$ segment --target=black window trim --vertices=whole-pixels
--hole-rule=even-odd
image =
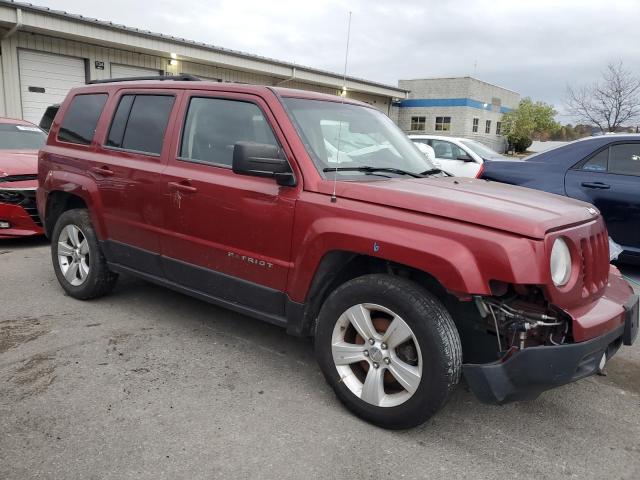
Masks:
[[[103,140],[100,146],[104,149],[113,151],[124,152],[158,158],[162,157],[162,150],[164,150],[164,146],[169,125],[173,112],[176,107],[176,100],[179,96],[175,93],[165,93],[165,91],[158,93],[152,90],[146,91],[130,91],[122,90],[117,98],[117,103],[115,106],[109,127]],[[108,140],[118,108],[123,97],[128,95],[138,96],[142,95],[151,96],[171,96],[175,98],[167,120],[167,125],[163,136],[161,153],[149,152],[107,145]],[[123,137],[135,100],[134,98],[123,132]]]
[[[57,129],[55,139],[57,143],[63,144],[66,146],[71,146],[88,150],[93,148],[96,143],[97,143],[96,132],[101,119],[105,112],[105,108],[109,102],[110,96],[109,92],[105,91],[100,91],[98,92],[91,92],[81,93],[74,95],[65,110]],[[62,125],[75,99],[80,96],[86,96],[89,95],[105,95],[107,96],[97,120],[93,136],[90,142],[86,144],[82,143],[72,142],[64,140],[59,137]],[[50,105],[47,109],[51,107]]]
[[[294,172],[285,150],[278,138],[269,119],[264,110],[256,101],[246,98],[241,98],[229,96],[207,95],[203,95],[201,92],[191,94],[187,93],[185,103],[185,108],[182,121],[180,127],[180,131],[179,140],[177,144],[175,159],[187,163],[191,163],[230,170],[232,170],[232,165],[228,165],[220,163],[207,162],[203,160],[186,158],[180,155],[182,147],[183,139],[185,132],[186,123],[192,99],[197,98],[233,101],[253,104],[260,110],[276,141],[279,148],[287,158],[291,172]]]
[[[607,160],[607,171],[583,170],[582,167],[594,157],[606,149],[616,145],[629,144],[640,144],[640,140],[616,140],[618,141],[613,141],[602,146],[593,152],[584,157],[583,159],[577,162],[571,167],[567,170],[584,171],[590,173],[594,173],[611,175],[630,176],[636,177],[634,175],[617,173],[609,171],[609,154]]]

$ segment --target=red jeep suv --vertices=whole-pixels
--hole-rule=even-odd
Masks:
[[[52,263],[61,286],[72,298],[89,299],[109,293],[121,273],[130,274],[283,327],[291,334],[313,336],[320,369],[342,402],[357,415],[384,428],[405,428],[421,424],[443,406],[463,374],[470,388],[482,402],[500,403],[536,398],[542,391],[598,372],[622,344],[631,345],[638,331],[638,298],[609,260],[607,232],[600,213],[589,204],[532,190],[481,180],[451,177],[432,166],[388,117],[366,104],[343,98],[280,88],[195,81],[139,81],[103,82],[71,90],[60,108],[39,158],[38,209],[52,243]]]

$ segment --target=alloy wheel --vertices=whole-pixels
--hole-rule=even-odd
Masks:
[[[380,407],[392,407],[400,405],[407,401],[419,387],[422,376],[422,355],[415,335],[407,323],[397,314],[385,307],[369,303],[354,305],[345,311],[339,318],[334,327],[332,337],[332,354],[335,366],[342,381],[353,394],[369,404]]]
[[[90,252],[88,240],[85,235],[79,227],[70,223],[62,229],[58,239],[57,248],[58,260],[61,272],[68,283],[74,286],[80,286],[85,282],[89,274],[90,268]]]

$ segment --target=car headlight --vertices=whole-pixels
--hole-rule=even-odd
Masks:
[[[554,242],[550,257],[550,265],[551,277],[554,284],[559,287],[566,285],[570,279],[572,267],[571,256],[568,246],[564,239],[558,237]]]

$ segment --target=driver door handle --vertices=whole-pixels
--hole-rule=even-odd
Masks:
[[[105,165],[102,166],[98,167],[93,167],[89,170],[95,174],[102,176],[112,176],[116,173],[107,166]]]
[[[196,187],[192,186],[188,180],[182,180],[184,181],[176,182],[168,182],[168,185],[171,189],[186,193],[195,193],[198,191]]]
[[[588,188],[595,189],[609,189],[610,187],[611,186],[602,182],[583,182],[582,181],[581,186]]]

